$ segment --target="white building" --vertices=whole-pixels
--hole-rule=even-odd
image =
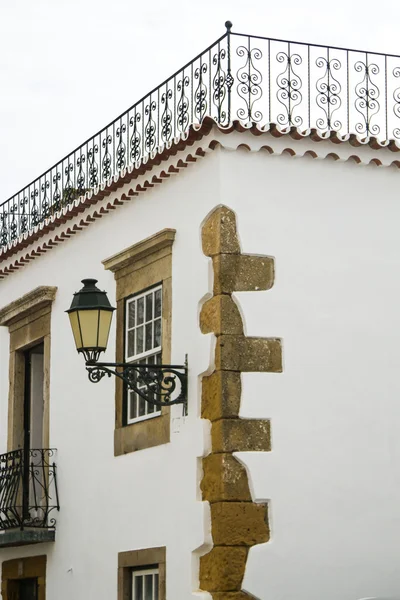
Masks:
[[[0,207],[0,554],[3,600],[181,600],[195,598],[222,600],[352,600],[400,597],[400,436],[400,285],[399,186],[400,58],[234,35],[229,29],[221,39],[138,104]],[[76,351],[66,310],[84,278],[94,278],[116,308],[106,352],[98,360],[183,365],[188,360],[187,415],[183,404],[154,408],[113,375],[91,383],[82,357]]]

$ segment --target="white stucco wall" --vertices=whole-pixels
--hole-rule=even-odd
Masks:
[[[263,600],[357,600],[367,597],[400,595],[398,560],[400,549],[400,451],[399,312],[400,300],[399,171],[389,168],[275,155],[243,150],[217,150],[182,172],[114,211],[0,283],[1,306],[42,284],[59,286],[52,314],[51,381],[51,445],[57,448],[61,510],[54,545],[0,550],[0,560],[48,553],[47,591],[49,600],[116,599],[118,551],[167,545],[167,598],[190,598],[197,585],[196,549],[209,542],[207,508],[199,499],[200,458],[208,449],[208,424],[199,419],[199,374],[209,369],[213,336],[202,336],[198,327],[199,306],[211,289],[210,267],[201,250],[200,227],[208,212],[221,202],[236,211],[243,252],[275,256],[277,281],[269,292],[237,293],[248,335],[283,337],[284,374],[243,374],[242,416],[272,419],[272,453],[240,453],[239,458],[246,464],[255,500],[269,500],[272,540],[251,550],[244,583],[246,590]],[[188,352],[190,372],[189,415],[183,422],[180,407],[173,408],[170,444],[115,458],[113,454],[114,382],[106,379],[95,385],[88,381],[82,358],[76,354],[65,310],[83,277],[96,277],[114,302],[115,279],[101,266],[101,260],[166,227],[178,230],[173,252],[173,314],[172,361],[179,364]],[[0,452],[6,449],[8,377],[8,330],[0,327]],[[220,137],[227,147],[243,143],[256,147],[261,141],[247,133]],[[289,141],[268,139],[268,144],[284,149]],[[310,142],[289,140],[292,147],[305,149]],[[355,148],[344,146],[333,150],[352,155]],[[111,361],[115,355],[112,335],[107,356]],[[373,151],[363,147],[358,151],[368,159]]]

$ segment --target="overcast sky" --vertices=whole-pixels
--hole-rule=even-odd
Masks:
[[[0,0],[0,114],[1,142],[0,146],[1,202],[39,175],[205,48],[225,31],[224,22],[229,18],[233,23],[233,31],[310,42],[400,54],[400,2],[392,0],[373,2],[369,0],[303,0],[268,1],[264,0],[205,0],[194,2],[180,0],[141,2],[134,0]]]

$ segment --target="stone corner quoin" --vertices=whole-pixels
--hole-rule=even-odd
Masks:
[[[210,592],[214,600],[251,600],[252,596],[241,590],[249,548],[253,545],[269,541],[268,506],[252,502],[246,469],[232,454],[241,451],[271,451],[270,421],[266,419],[239,419],[241,396],[241,372],[282,372],[282,344],[279,338],[266,338],[246,337],[239,308],[232,297],[232,292],[269,290],[274,284],[274,258],[267,256],[257,256],[242,254],[238,237],[235,212],[225,206],[218,206],[207,217],[202,228],[202,245],[204,254],[212,259],[214,275],[213,296],[203,305],[200,315],[200,328],[203,334],[214,333],[217,338],[215,349],[215,371],[202,379],[201,417],[211,421],[212,452],[203,459],[202,499],[210,503],[213,549],[200,559],[200,589]]]

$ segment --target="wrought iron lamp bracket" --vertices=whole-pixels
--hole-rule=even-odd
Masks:
[[[180,404],[184,404],[184,413],[187,414],[187,388],[188,370],[187,357],[184,365],[163,365],[128,363],[112,363],[89,361],[86,362],[89,380],[94,383],[98,383],[106,374],[109,378],[114,375],[123,381],[129,389],[133,391],[150,404],[159,407]],[[172,399],[175,390],[179,390],[177,397]]]

